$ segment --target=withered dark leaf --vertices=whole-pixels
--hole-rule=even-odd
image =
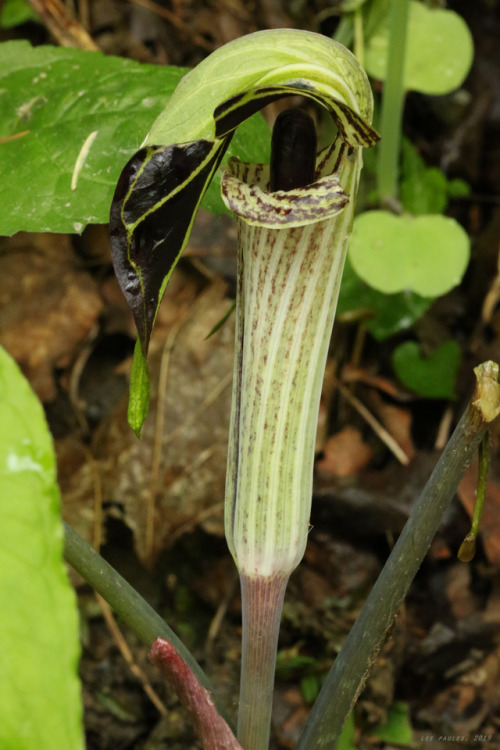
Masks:
[[[111,207],[110,226],[112,257],[117,278],[134,316],[144,354],[147,353],[151,332],[163,291],[186,243],[197,208],[230,140],[228,135],[225,139],[213,141],[201,140],[190,143],[166,146],[150,146],[140,149],[126,165],[119,179]]]

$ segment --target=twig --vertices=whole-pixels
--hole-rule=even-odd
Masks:
[[[232,597],[236,588],[239,579],[236,568],[234,567],[232,576],[223,599],[220,603],[214,616],[211,621],[208,631],[205,643],[205,653],[207,654],[211,652],[215,639],[217,636],[224,618],[226,614]]]
[[[62,46],[79,48],[89,50],[99,50],[98,46],[79,22],[68,10],[61,0],[28,0],[34,9],[40,16],[43,23],[49,31]]]
[[[214,50],[214,45],[209,43],[200,35],[193,32],[189,25],[180,19],[171,11],[155,2],[152,0],[130,0],[134,3],[162,17],[174,26],[180,32],[186,37],[191,39],[196,44],[200,47],[210,52]]]
[[[201,524],[202,521],[209,517],[218,515],[224,508],[224,502],[219,502],[204,509],[173,529],[169,537],[170,545],[184,534],[189,532]]]
[[[154,436],[150,486],[146,506],[146,526],[145,539],[146,559],[152,564],[154,557],[154,536],[156,509],[156,500],[159,487],[160,465],[162,458],[164,442],[165,403],[170,357],[178,334],[185,322],[186,316],[184,313],[172,327],[165,341],[161,357],[158,386],[158,392]]]
[[[169,683],[173,685],[182,704],[188,712],[196,732],[202,742],[204,750],[243,750],[228,724],[217,711],[209,691],[200,684],[192,671],[185,663],[174,648],[167,640],[158,638],[150,649],[149,658],[162,672]]]
[[[213,700],[221,716],[228,717],[225,709],[219,702],[209,679],[192,655],[175,633],[153,609],[125,579],[84,540],[78,534],[69,524],[64,523],[65,536],[64,555],[65,559],[109,604],[120,616],[143,643],[149,648],[158,637],[165,638],[170,642],[196,676],[199,682],[211,692]]]
[[[153,704],[162,716],[167,716],[168,712],[164,704],[152,686],[147,676],[134,660],[132,653],[126,641],[117,624],[110,607],[106,600],[98,594],[95,595],[100,605],[103,613],[104,618],[114,640],[131,672],[141,683],[144,691]]]
[[[341,393],[348,402],[352,405],[371,427],[378,436],[400,462],[400,463],[408,466],[410,459],[393,437],[363,404],[359,399],[355,396],[344,386],[339,383],[338,387]]]
[[[440,524],[444,513],[456,493],[458,485],[487,429],[488,424],[500,414],[500,386],[497,381],[499,366],[489,361],[476,368],[477,385],[475,395],[449,441],[407,522],[342,649],[326,679],[295,750],[319,750],[326,747],[334,749],[343,725],[359,694],[387,633]]]

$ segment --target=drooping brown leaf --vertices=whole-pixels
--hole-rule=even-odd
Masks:
[[[68,366],[80,345],[89,335],[96,324],[103,305],[95,283],[87,272],[78,269],[68,236],[52,235],[20,235],[8,241],[0,258],[0,274],[2,281],[0,292],[0,342],[19,364],[42,401],[51,401],[55,395],[54,369]]]
[[[144,426],[141,440],[137,439],[126,423],[126,398],[102,426],[92,447],[102,470],[103,502],[121,510],[123,519],[133,531],[136,551],[142,562],[150,562],[182,533],[200,524],[212,532],[223,534],[223,507],[231,391],[234,325],[231,319],[206,342],[205,337],[227,310],[231,302],[224,296],[224,285],[218,281],[193,300],[194,286],[191,280],[189,297],[178,283],[168,289],[160,310],[150,348],[150,364],[152,380],[152,411]],[[181,305],[171,298],[174,291]]]

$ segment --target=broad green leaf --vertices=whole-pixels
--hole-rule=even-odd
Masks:
[[[62,557],[63,535],[53,447],[41,405],[15,363],[5,351],[0,349],[0,555],[0,600],[2,604],[0,618],[0,748],[8,750],[82,750],[82,709],[77,671],[79,654],[78,620],[75,596],[68,580]]]
[[[402,383],[419,395],[430,398],[444,398],[451,399],[455,397],[455,385],[461,356],[460,345],[456,342],[452,340],[446,342],[428,357],[423,356],[419,345],[415,342],[405,342],[396,348],[393,354],[393,366],[396,374]]]
[[[152,123],[161,111],[186,69],[148,65],[95,52],[45,46],[33,48],[25,40],[0,43],[0,197],[2,208],[0,216],[0,234],[9,235],[19,231],[40,231],[80,233],[88,223],[108,223],[111,201],[118,178],[125,164],[141,145]],[[237,140],[230,154],[264,160],[268,153],[268,127],[259,115],[246,125],[248,142],[243,150]],[[209,199],[218,212],[225,210],[215,187]]]
[[[453,219],[439,215],[413,216],[405,214],[397,216],[385,211],[369,211],[358,216],[355,220],[350,242],[349,257],[355,272],[369,285],[382,292],[390,294],[410,289],[423,297],[437,297],[449,291],[461,281],[469,260],[469,238],[461,226]]]
[[[462,84],[471,67],[474,53],[472,35],[465,21],[454,11],[439,9],[432,9],[423,3],[416,0],[411,0],[405,65],[404,88],[431,95],[441,95],[451,92]],[[389,15],[387,14],[368,40],[365,51],[365,66],[368,73],[375,78],[385,81],[386,75],[389,34]]]
[[[433,302],[432,298],[421,296],[408,290],[393,294],[385,294],[376,290],[360,279],[353,269],[347,255],[337,309],[337,315],[361,320],[368,331],[378,340],[383,340],[409,328],[423,315]]]

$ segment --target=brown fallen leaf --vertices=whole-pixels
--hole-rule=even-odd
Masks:
[[[369,401],[372,408],[384,426],[402,449],[411,461],[415,454],[415,448],[411,434],[412,419],[411,412],[407,409],[403,407],[388,403],[384,400],[378,391],[372,389],[369,393]]]
[[[92,445],[92,453],[99,461],[102,479],[103,504],[111,506],[115,516],[118,512],[133,532],[136,551],[142,562],[151,563],[159,552],[173,543],[181,531],[189,531],[198,522],[212,533],[223,534],[223,510],[234,344],[234,319],[230,319],[214,336],[205,341],[208,333],[227,311],[231,303],[225,296],[223,282],[215,282],[188,307],[182,303],[174,324],[156,329],[149,362],[152,382],[151,410],[142,430],[142,439],[138,440],[128,425],[126,416],[128,397],[124,398],[112,414],[101,426]],[[165,305],[173,305],[168,288]]]
[[[353,427],[348,426],[329,438],[326,442],[324,448],[324,457],[316,462],[316,469],[321,473],[341,477],[353,475],[369,463],[373,455],[372,448],[363,441],[360,431]]]
[[[77,268],[69,238],[65,235],[50,235],[50,241],[37,235],[24,235],[2,246],[3,253],[0,257],[0,274],[3,281],[0,291],[0,342],[19,364],[42,401],[51,401],[55,396],[54,368],[65,368],[71,361],[79,345],[88,337],[95,326],[103,304],[95,283],[88,273]]]

